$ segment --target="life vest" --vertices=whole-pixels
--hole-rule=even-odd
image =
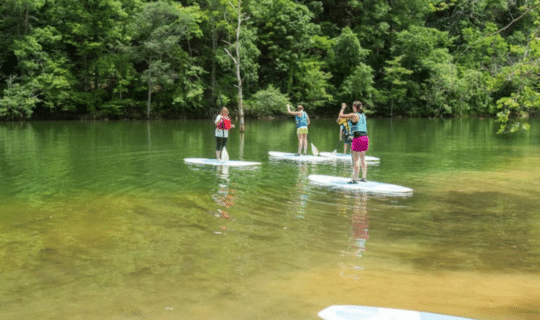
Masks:
[[[221,119],[222,120],[218,123],[217,128],[223,130],[229,130],[231,126],[231,122],[230,118],[222,116]]]
[[[341,128],[342,138],[346,143],[350,143],[351,139],[351,134],[349,121],[347,119],[343,119],[343,118],[338,120],[338,124],[339,124]]]
[[[295,120],[297,128],[306,127],[308,126],[307,119],[307,113],[304,111],[302,111],[302,115],[300,116],[295,116]]]
[[[367,128],[365,115],[363,114],[357,113],[359,120],[357,123],[353,123],[351,119],[349,122],[350,130],[351,134],[355,134],[353,133],[357,131],[360,132],[367,132]]]
[[[344,118],[340,119],[339,119],[338,123],[343,129],[344,134],[346,131],[347,133],[350,132],[350,128],[349,121],[346,119],[342,119]]]

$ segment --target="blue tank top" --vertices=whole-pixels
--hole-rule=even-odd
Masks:
[[[300,116],[295,116],[295,120],[297,128],[303,127],[307,127],[307,113],[304,111],[302,111],[302,115]]]
[[[350,123],[351,133],[354,133],[356,131],[363,132],[367,132],[367,130],[366,119],[364,114],[357,113],[358,117],[359,115],[359,120],[357,123],[353,123],[351,120]]]

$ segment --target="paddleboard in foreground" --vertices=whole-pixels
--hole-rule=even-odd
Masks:
[[[319,155],[326,157],[330,157],[337,160],[350,161],[352,161],[352,156],[349,154],[340,153],[328,152],[320,152]],[[371,156],[365,156],[365,160],[368,162],[380,162],[380,158]]]
[[[331,158],[327,157],[318,156],[310,155],[297,155],[293,153],[280,152],[274,151],[269,151],[269,156],[274,159],[284,160],[288,161],[307,162],[326,162],[331,161]]]
[[[259,165],[262,163],[258,162],[253,162],[237,160],[232,160],[224,161],[215,159],[203,158],[185,158],[184,161],[185,163],[201,165],[216,166],[228,166],[235,167],[252,166]]]
[[[325,320],[472,320],[474,319],[446,315],[424,312],[396,309],[349,305],[334,305],[323,310],[318,313],[319,317]]]
[[[350,183],[351,178],[347,177],[341,177],[312,174],[307,177],[313,183],[321,186],[350,191],[357,191],[371,193],[388,195],[405,196],[412,195],[413,189],[397,185],[372,181],[362,182],[358,182],[354,184]]]

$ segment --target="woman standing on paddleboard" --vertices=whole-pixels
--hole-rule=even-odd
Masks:
[[[347,104],[342,104],[338,119],[348,119],[351,133],[353,136],[351,147],[351,151],[353,164],[352,175],[352,180],[348,183],[358,183],[359,172],[361,166],[362,172],[362,179],[359,181],[366,182],[367,180],[367,165],[365,159],[365,153],[368,149],[369,145],[369,139],[367,135],[367,130],[366,119],[361,102],[355,101],[353,104],[353,113],[343,114]]]
[[[231,120],[229,116],[229,110],[224,106],[221,110],[220,114],[216,117],[215,122],[216,127],[215,134],[217,142],[216,151],[216,158],[221,161],[222,151],[225,147],[227,142],[229,130],[235,127],[235,126],[231,124]]]
[[[307,143],[308,125],[310,124],[310,120],[308,114],[304,110],[302,104],[297,106],[298,111],[292,111],[290,106],[291,105],[287,104],[287,109],[288,113],[295,116],[295,120],[297,128],[298,144],[298,151],[297,155],[299,156],[303,147],[305,156],[307,154],[308,142]]]

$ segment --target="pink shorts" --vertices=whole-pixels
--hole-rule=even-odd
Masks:
[[[359,136],[361,137],[354,138],[352,141],[351,150],[354,151],[358,152],[367,151],[369,147],[369,140],[368,136]]]

